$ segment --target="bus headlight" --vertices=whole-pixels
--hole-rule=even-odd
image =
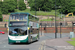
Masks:
[[[28,31],[30,29],[28,26]]]
[[[16,37],[10,36],[9,37],[10,39],[14,39]]]
[[[9,31],[9,28],[6,30]]]

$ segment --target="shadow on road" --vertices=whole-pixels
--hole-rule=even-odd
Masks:
[[[18,43],[8,44],[11,45],[30,45],[30,44],[38,42],[39,41],[34,41],[30,43]]]
[[[52,48],[50,49],[58,50],[54,47],[45,45],[47,48]]]

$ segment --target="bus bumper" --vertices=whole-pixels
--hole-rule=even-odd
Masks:
[[[8,38],[8,43],[27,43],[28,41],[28,37],[24,40],[10,40],[12,39]]]

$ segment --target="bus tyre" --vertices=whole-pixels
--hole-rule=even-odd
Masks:
[[[32,42],[32,36],[30,41]]]
[[[31,43],[29,38],[28,43],[29,45]]]
[[[10,45],[14,43],[8,43]]]

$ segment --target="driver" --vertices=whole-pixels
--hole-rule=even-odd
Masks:
[[[13,34],[17,34],[17,33],[14,28],[14,31],[12,31]]]

